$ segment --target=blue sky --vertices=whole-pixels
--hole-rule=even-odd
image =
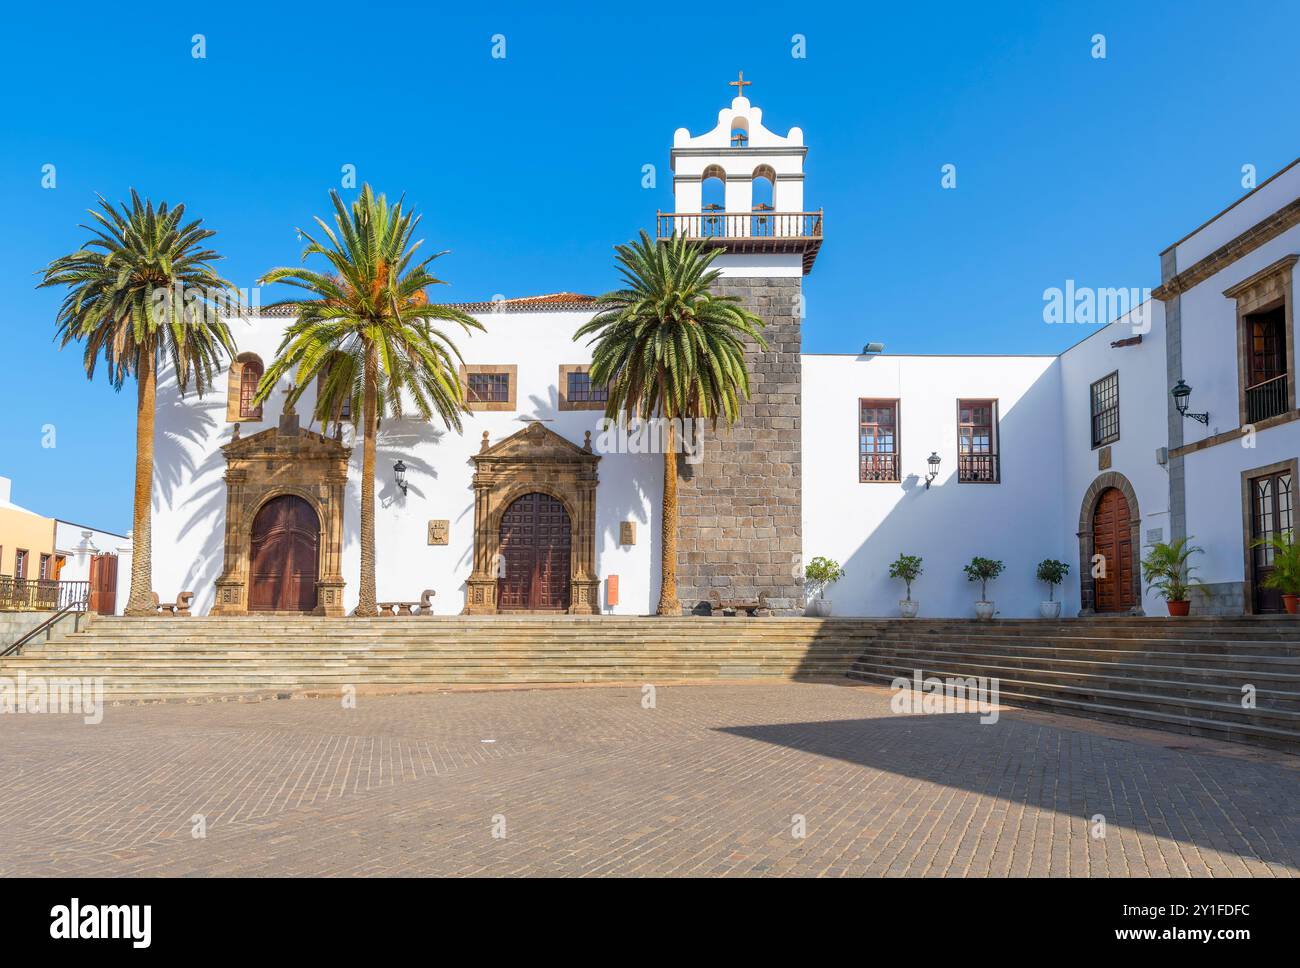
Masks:
[[[314,3],[298,14],[235,2],[207,6],[23,5],[9,10],[0,46],[0,202],[8,418],[0,424],[0,474],[14,478],[15,501],[40,512],[123,532],[130,524],[134,394],[84,380],[79,354],[50,343],[58,294],[33,289],[36,270],[83,239],[77,227],[97,191],[118,200],[133,186],[156,199],[183,202],[218,233],[222,274],[245,287],[270,266],[298,262],[296,227],[323,213],[344,164],[389,194],[404,191],[423,213],[428,244],[452,250],[439,264],[444,299],[469,300],[567,290],[596,293],[614,284],[610,249],[672,207],[668,154],[674,129],[708,130],[732,95],[737,69],[755,83],[746,91],[775,131],[802,126],[809,149],[805,201],[826,211],[826,242],[807,286],[806,352],[847,352],[879,339],[894,353],[1056,352],[1087,335],[1082,327],[1043,324],[1043,290],[1049,286],[1150,287],[1158,283],[1158,252],[1241,195],[1241,167],[1253,163],[1261,181],[1299,155],[1293,101],[1300,8],[1264,3],[944,4],[711,5],[626,7],[631,12],[594,14],[569,5],[465,6]],[[957,165],[957,189],[940,188],[942,165]],[[641,188],[644,164],[658,166],[658,188]],[[191,57],[193,34],[205,34],[207,58]],[[40,186],[44,164],[56,165],[57,188]],[[491,58],[492,35],[506,36],[506,58]],[[1107,58],[1090,56],[1095,33],[1106,36]],[[805,35],[807,57],[791,57],[792,35]],[[56,427],[56,447],[42,447],[44,426]]]

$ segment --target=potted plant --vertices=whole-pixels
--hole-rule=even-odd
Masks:
[[[1043,618],[1050,619],[1056,619],[1060,617],[1061,609],[1061,602],[1054,600],[1054,593],[1055,587],[1061,584],[1069,572],[1069,565],[1056,559],[1045,559],[1038,564],[1036,574],[1037,580],[1046,583],[1049,588],[1049,600],[1040,603],[1040,613]]]
[[[845,572],[836,561],[819,556],[812,559],[805,569],[805,577],[810,593],[815,595],[816,599],[810,599],[809,605],[811,614],[824,617],[831,615],[831,600],[825,598],[825,589],[845,576]]]
[[[1190,555],[1204,552],[1200,547],[1190,545],[1187,536],[1170,543],[1161,542],[1153,545],[1141,563],[1148,589],[1154,589],[1165,599],[1170,616],[1187,616],[1190,609],[1189,591],[1192,584],[1200,583],[1200,579],[1192,577],[1193,567],[1189,564]]]
[[[976,556],[963,569],[969,581],[978,581],[981,585],[981,599],[975,603],[976,616],[979,620],[990,620],[994,614],[994,603],[987,598],[987,582],[995,579],[1001,574],[1005,567],[1002,561]]]
[[[1285,609],[1288,614],[1296,614],[1300,598],[1300,545],[1294,543],[1294,533],[1289,530],[1282,533],[1259,539],[1252,543],[1252,547],[1267,546],[1273,548],[1272,572],[1259,583],[1264,587],[1275,589],[1280,592]]]
[[[889,574],[891,578],[904,580],[906,588],[906,599],[898,601],[902,618],[913,618],[917,615],[919,608],[919,603],[911,598],[910,590],[912,582],[922,574],[922,560],[920,556],[901,554],[890,566]]]

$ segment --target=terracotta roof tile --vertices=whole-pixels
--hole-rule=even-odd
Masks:
[[[448,303],[442,304],[470,313],[589,310],[594,307],[595,297],[571,292],[559,292],[549,294],[490,301]],[[295,307],[286,305],[261,308],[254,314],[246,314],[223,311],[223,315],[251,318],[286,318],[296,316]]]

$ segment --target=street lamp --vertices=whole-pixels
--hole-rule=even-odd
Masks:
[[[941,459],[937,453],[932,451],[931,455],[927,459],[929,471],[925,479],[925,488],[929,490],[933,480],[937,478]]]
[[[406,479],[406,466],[402,460],[398,459],[394,465],[393,470],[394,472],[396,485],[400,488],[403,494],[406,495],[408,490],[408,485]]]
[[[1192,419],[1208,426],[1209,412],[1188,412],[1189,400],[1192,389],[1181,377],[1171,391],[1177,410],[1183,417]]]

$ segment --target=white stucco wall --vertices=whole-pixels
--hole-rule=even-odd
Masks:
[[[1183,425],[1185,445],[1239,428],[1237,322],[1235,301],[1224,296],[1223,291],[1288,255],[1300,254],[1300,227],[1293,227],[1181,294],[1182,376],[1193,389],[1189,410],[1209,412],[1208,427],[1187,419]],[[1300,455],[1300,422],[1290,422],[1184,455],[1187,532],[1206,553],[1198,557],[1199,575],[1206,583],[1245,581],[1244,551],[1247,538],[1243,533],[1241,511],[1241,473]],[[1300,195],[1300,169],[1298,165],[1232,210],[1213,223],[1218,237],[1233,238],[1249,229],[1261,218]],[[1300,359],[1295,346],[1289,347],[1289,367],[1294,379]],[[1182,263],[1184,245],[1179,246],[1180,270],[1191,267]],[[1261,214],[1259,207],[1261,195],[1269,203]]]
[[[1033,577],[1041,559],[1078,557],[1074,547],[1063,547],[1059,372],[1056,357],[990,357],[806,355],[803,359],[803,488],[805,561],[821,554],[841,562],[848,574],[827,593],[839,615],[896,615],[904,584],[888,577],[889,564],[901,553],[922,555],[924,572],[912,589],[924,616],[972,616],[979,586],[967,581],[961,568],[977,555],[1004,560],[1008,570],[988,588],[1002,616],[1034,616],[1048,592]],[[1001,484],[981,484],[957,482],[957,401],[961,398],[997,398],[999,405]],[[858,483],[858,403],[860,398],[898,398],[902,483]],[[927,492],[924,482],[931,450],[942,457],[939,475]]]
[[[60,578],[64,581],[85,581],[89,579],[91,556],[96,553],[114,554],[126,540],[125,536],[90,528],[62,520],[55,520],[55,542],[56,552],[67,556]],[[87,536],[91,547],[88,551],[84,545]]]
[[[1104,472],[1099,466],[1098,450],[1091,443],[1091,384],[1115,371],[1119,373],[1120,439],[1110,444],[1111,470],[1123,475],[1133,487],[1139,508],[1129,510],[1141,518],[1142,547],[1134,552],[1138,559],[1145,553],[1150,532],[1160,530],[1159,540],[1170,540],[1168,471],[1157,462],[1156,451],[1167,443],[1166,404],[1167,395],[1164,305],[1152,300],[1141,314],[1130,314],[1096,331],[1066,351],[1060,358],[1062,403],[1063,517],[1062,543],[1069,553],[1061,559],[1070,564],[1071,574],[1065,585],[1063,615],[1075,615],[1080,608],[1078,534],[1082,503],[1090,485]],[[1165,614],[1164,600],[1147,593],[1144,586],[1143,609],[1148,614]],[[1141,344],[1113,348],[1110,344],[1142,333]]]
[[[1184,271],[1300,195],[1300,159],[1268,179],[1233,205],[1174,245],[1177,271]]]
[[[599,411],[558,411],[559,365],[590,362],[589,348],[571,337],[589,312],[508,312],[481,314],[486,331],[456,338],[467,363],[518,365],[517,409],[512,412],[477,412],[465,415],[462,435],[414,419],[385,421],[377,440],[376,502],[377,585],[380,600],[417,600],[424,588],[434,588],[437,613],[458,614],[464,606],[464,583],[471,570],[473,503],[471,454],[478,452],[485,429],[494,443],[526,427],[527,419],[541,419],[548,428],[581,445],[586,430],[598,435]],[[164,601],[183,589],[196,592],[196,611],[206,613],[213,603],[213,584],[221,571],[226,493],[221,445],[230,441],[233,424],[226,422],[226,383],[223,375],[214,391],[200,400],[191,395],[181,401],[170,378],[160,381],[155,462],[153,583]],[[652,611],[658,597],[658,518],[661,499],[662,459],[654,455],[605,454],[600,462],[597,495],[597,565],[604,605],[605,579],[613,573],[620,578],[620,601],[615,614],[642,614]],[[359,470],[362,450],[355,446],[345,508],[343,563],[346,608],[355,606],[359,564]],[[286,320],[263,319],[231,322],[240,352],[254,352],[270,363]],[[240,426],[244,437],[277,425],[283,405],[279,393],[265,404],[262,422]],[[451,521],[448,546],[427,545],[427,521],[440,518]],[[399,457],[407,466],[408,495],[403,496],[394,483],[392,466]],[[637,522],[637,544],[618,545],[620,521]],[[314,387],[296,407],[301,415],[311,414]]]

